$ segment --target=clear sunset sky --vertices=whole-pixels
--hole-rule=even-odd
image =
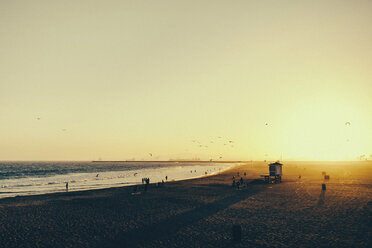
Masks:
[[[353,0],[289,1],[280,0],[240,1],[188,1],[160,0],[156,1],[70,0],[1,0],[0,5],[0,160],[95,160],[156,159],[163,160],[180,158],[262,160],[288,159],[307,160],[354,160],[364,153],[368,158],[372,152],[372,1]]]

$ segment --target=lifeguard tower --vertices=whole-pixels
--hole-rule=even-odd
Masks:
[[[269,164],[269,175],[260,175],[264,177],[266,183],[280,183],[282,178],[282,168],[283,164],[279,163],[279,161],[277,161],[277,162]]]

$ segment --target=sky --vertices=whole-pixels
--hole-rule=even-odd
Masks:
[[[0,160],[166,160],[170,159],[261,160],[353,160],[364,154],[368,157],[372,152],[372,1],[328,0],[301,1],[277,0],[188,1],[162,0],[155,1],[83,0],[1,0],[0,5]]]

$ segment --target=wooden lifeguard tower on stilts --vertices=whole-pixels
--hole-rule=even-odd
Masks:
[[[279,161],[277,161],[277,162],[269,164],[269,175],[260,175],[265,178],[264,179],[266,183],[281,183],[282,179],[282,168],[283,164],[279,163]]]

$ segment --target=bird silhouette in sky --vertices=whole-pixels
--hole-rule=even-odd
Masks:
[[[62,129],[62,131],[67,131],[67,129]]]
[[[152,153],[150,153],[148,154],[152,157],[153,156]]]
[[[41,118],[39,117],[35,118],[38,120],[41,120]]]

